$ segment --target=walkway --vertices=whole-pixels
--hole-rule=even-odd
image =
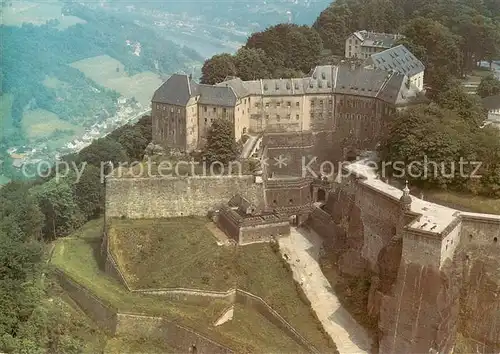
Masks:
[[[245,159],[248,158],[253,151],[253,149],[257,140],[258,136],[256,136],[248,135],[248,138],[243,147],[241,153],[241,158]]]
[[[294,277],[300,284],[324,328],[336,344],[340,353],[370,353],[372,344],[372,340],[364,328],[360,326],[340,303],[322,272],[318,263],[321,241],[320,237],[309,230],[292,228],[290,236],[279,238],[280,251],[288,256],[285,258],[292,268]]]

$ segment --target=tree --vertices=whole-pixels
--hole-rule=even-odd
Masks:
[[[459,46],[459,37],[455,36],[450,30],[438,22],[425,18],[420,17],[412,20],[405,26],[403,32],[406,37],[404,44],[408,46],[408,49],[422,61],[426,67],[426,81],[430,85],[434,92],[441,91],[444,84],[448,82],[450,76],[454,76],[460,74],[461,62],[461,58]]]
[[[73,187],[76,203],[86,219],[89,219],[98,215],[104,210],[104,196],[105,195],[104,186],[101,180],[101,169],[92,165],[87,165],[79,180],[75,183]]]
[[[79,162],[86,162],[93,165],[97,166],[101,166],[101,163],[111,162],[116,165],[121,162],[128,162],[128,157],[122,145],[116,141],[111,138],[106,137],[94,141],[88,146],[81,150],[78,158]]]
[[[204,84],[208,84],[212,85],[224,81],[225,78],[229,76],[236,76],[237,73],[233,58],[230,54],[226,53],[216,55],[211,58],[206,60],[202,68],[202,76],[200,82]]]
[[[484,122],[487,116],[480,99],[477,95],[469,95],[460,84],[457,83],[445,91],[438,94],[436,100],[437,103],[442,107],[447,109],[456,111],[459,116],[463,118],[465,123],[475,130]]]
[[[82,225],[84,221],[84,217],[79,208],[74,196],[73,191],[69,184],[65,181],[59,181],[54,178],[38,186],[33,187],[31,191],[33,195],[37,200],[41,211],[45,217],[45,223],[43,228],[43,232],[46,239],[53,240],[57,238],[68,234]]]
[[[477,94],[481,97],[483,98],[500,94],[500,80],[499,80],[492,74],[487,76],[483,77],[477,89]]]
[[[207,163],[211,164],[215,162],[219,162],[225,165],[232,161],[234,161],[237,156],[237,146],[234,135],[233,126],[230,120],[222,118],[220,118],[213,121],[207,137],[207,143],[203,155]]]
[[[267,57],[271,59],[277,67],[283,67],[304,72],[308,72],[319,63],[322,47],[322,42],[320,36],[313,28],[291,24],[280,24],[269,28],[264,31],[253,33],[246,42],[245,48],[261,49],[266,53]]]
[[[262,49],[248,48],[243,47],[239,49],[234,58],[234,62],[236,67],[237,76],[243,80],[251,80],[271,78],[274,70],[272,61],[268,58],[266,54]]]

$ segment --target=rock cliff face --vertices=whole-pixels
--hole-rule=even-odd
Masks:
[[[378,320],[379,353],[425,353],[434,352],[447,353],[465,351],[472,352],[491,353],[500,351],[500,249],[497,244],[480,246],[462,243],[456,250],[452,258],[448,258],[441,266],[420,264],[417,257],[410,261],[401,256],[406,233],[403,228],[414,216],[404,215],[395,202],[362,187],[355,181],[339,184],[330,193],[324,208],[314,210],[309,221],[310,225],[324,240],[331,257],[337,260],[339,273],[366,278],[366,273],[371,274],[371,285],[367,295],[366,312]],[[457,333],[466,345],[455,346]]]
[[[392,294],[383,296],[379,320],[380,336],[379,341],[380,353],[428,353],[430,349],[446,353],[451,352],[453,346],[459,307],[459,298],[460,288],[451,269],[444,271],[440,271],[435,268],[402,261]]]
[[[459,329],[470,350],[483,353],[500,352],[500,263],[498,249],[485,246],[467,246],[458,253],[454,263],[463,269],[461,288]]]

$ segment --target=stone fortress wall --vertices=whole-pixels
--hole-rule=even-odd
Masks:
[[[254,204],[260,206],[264,204],[264,190],[262,184],[255,183],[255,177],[248,175],[242,176],[205,176],[171,177],[129,178],[123,178],[107,177],[106,182],[106,206],[105,213],[106,219],[114,217],[123,217],[135,219],[142,218],[162,218],[186,216],[204,216],[215,207],[226,204],[235,194],[239,193],[243,195]]]
[[[310,214],[309,225],[334,249],[338,249],[338,262],[341,272],[357,276],[364,270],[373,275],[367,312],[378,318],[379,330],[379,353],[400,353],[429,352],[429,348],[445,353],[451,352],[458,331],[475,345],[475,349],[485,352],[499,351],[500,347],[500,268],[498,258],[500,254],[500,216],[462,212],[420,200],[412,196],[411,210],[405,210],[400,203],[401,191],[384,183],[364,168],[353,168],[351,176],[334,185],[324,206],[316,209]]]

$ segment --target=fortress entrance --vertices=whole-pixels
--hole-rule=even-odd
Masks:
[[[318,189],[317,196],[317,202],[326,202],[326,193],[324,189]]]

